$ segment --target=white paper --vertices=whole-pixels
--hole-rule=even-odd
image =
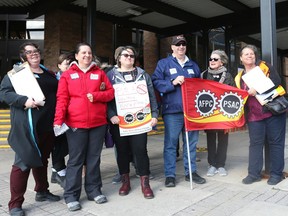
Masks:
[[[259,66],[257,66],[251,70],[247,73],[242,76],[243,81],[244,81],[249,88],[253,88],[258,92],[256,93],[261,94],[274,87],[275,86],[271,79],[265,76],[265,75]]]
[[[38,105],[43,106],[45,102],[45,97],[34,75],[31,71],[29,64],[26,62],[24,63],[18,67],[21,70],[17,71],[13,69],[7,73],[9,77],[14,89],[17,94],[24,95],[28,97],[33,99],[37,104]]]
[[[64,122],[61,127],[54,127],[54,132],[55,136],[58,136],[65,133],[69,128]]]
[[[118,117],[120,118],[119,128],[120,136],[126,136],[139,134],[148,132],[152,130],[151,121],[152,117],[151,112],[149,96],[147,85],[145,79],[140,81],[126,83],[114,84],[116,105]]]

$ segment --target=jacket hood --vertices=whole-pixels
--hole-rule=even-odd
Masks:
[[[73,61],[70,65],[69,69],[71,69],[83,72],[85,71],[81,70],[79,65],[77,61]],[[88,67],[86,71],[87,72],[89,71],[97,68],[100,69],[95,62],[92,61],[90,65]]]

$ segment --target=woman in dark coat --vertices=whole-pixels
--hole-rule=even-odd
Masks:
[[[44,66],[40,65],[41,57],[38,45],[28,42],[20,46],[20,57],[23,62],[27,61],[45,97],[45,104],[42,106],[32,98],[22,95],[16,93],[8,75],[3,78],[0,89],[0,96],[1,100],[10,106],[11,116],[11,127],[8,139],[9,144],[15,152],[15,160],[11,170],[10,181],[10,186],[11,198],[9,202],[9,210],[11,215],[25,215],[22,206],[23,203],[30,171],[32,169],[33,176],[36,184],[34,189],[36,193],[35,201],[59,201],[61,197],[51,194],[48,189],[47,172],[48,159],[53,147],[54,140],[53,123],[56,101],[56,94],[58,82],[54,73],[48,71]]]

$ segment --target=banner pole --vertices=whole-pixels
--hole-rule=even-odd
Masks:
[[[191,190],[193,190],[192,179],[192,172],[191,163],[190,148],[189,143],[188,132],[186,128],[185,127],[186,143],[187,150],[188,160],[189,172],[190,182],[190,186]]]

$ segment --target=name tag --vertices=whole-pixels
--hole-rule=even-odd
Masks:
[[[177,74],[177,72],[176,68],[172,68],[170,69],[169,69],[171,76],[173,74]]]
[[[130,74],[126,75],[125,74],[124,79],[127,81],[131,81],[132,79],[132,75]]]
[[[98,80],[99,79],[99,75],[97,74],[91,74],[90,77],[91,80]]]
[[[189,75],[190,74],[195,74],[194,70],[192,69],[187,69]]]
[[[71,79],[78,79],[79,77],[78,73],[75,73],[70,75]]]

